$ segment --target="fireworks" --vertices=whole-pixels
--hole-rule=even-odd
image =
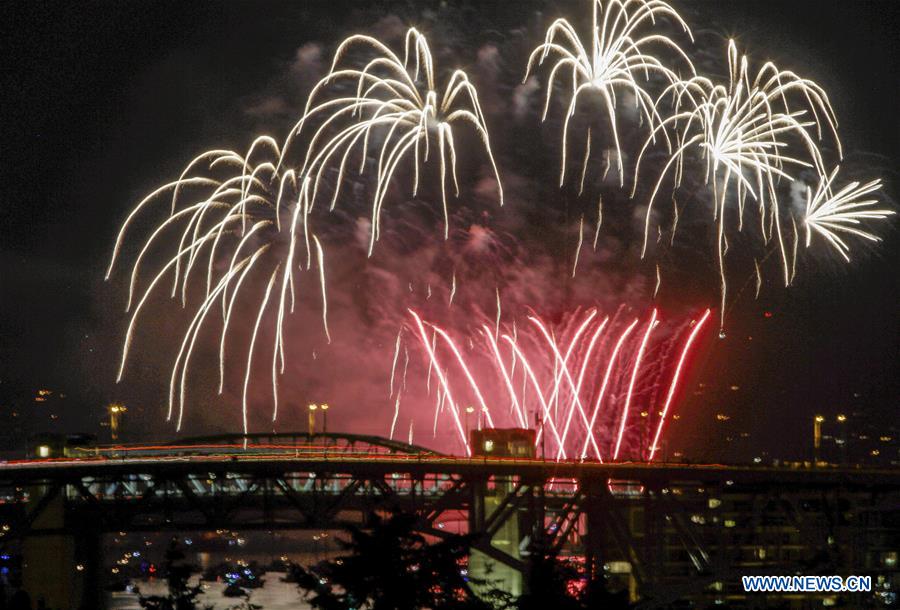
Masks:
[[[533,420],[539,421],[537,443],[547,442],[554,459],[618,459],[626,454],[637,459],[653,459],[658,450],[661,435],[685,369],[685,364],[711,312],[707,309],[699,318],[663,332],[655,309],[647,319],[623,320],[621,315],[601,317],[596,309],[569,315],[563,324],[553,325],[535,315],[528,316],[525,324],[504,329],[499,333],[485,323],[471,336],[454,338],[446,329],[423,320],[419,314],[410,310],[412,336],[428,364],[423,385],[435,389],[435,420],[448,416],[466,453],[470,452],[464,419],[467,412],[477,413],[477,425],[530,427]]]
[[[369,254],[378,235],[382,204],[395,169],[411,148],[414,152],[415,178],[413,193],[418,189],[420,164],[428,159],[434,131],[437,135],[446,236],[447,230],[446,172],[448,167],[458,194],[453,125],[469,121],[481,137],[496,178],[502,205],[502,192],[476,90],[462,71],[453,72],[441,97],[434,90],[434,64],[425,38],[412,28],[406,35],[403,61],[380,42],[368,36],[352,36],[339,46],[330,72],[311,92],[306,111],[283,147],[269,136],[257,137],[244,156],[229,150],[210,150],[191,161],[178,179],[152,192],[133,209],[120,229],[106,277],[110,277],[132,224],[142,211],[171,195],[170,212],[145,241],[132,267],[127,310],[131,311],[137,292],[139,271],[153,246],[162,244],[181,228],[176,253],[161,267],[138,300],[128,325],[117,380],[121,381],[139,316],[152,294],[172,275],[171,298],[178,298],[186,309],[193,293],[201,265],[205,270],[205,288],[183,339],[171,372],[167,419],[171,419],[177,408],[177,430],[182,425],[189,366],[202,326],[212,312],[220,309],[222,318],[219,345],[219,394],[224,390],[227,339],[238,297],[258,303],[245,360],[242,395],[243,430],[248,430],[248,396],[256,347],[262,327],[272,325],[271,357],[272,420],[277,419],[279,404],[279,378],[285,371],[285,316],[295,310],[297,271],[310,271],[315,260],[325,336],[329,339],[324,248],[311,227],[310,218],[323,177],[334,157],[342,151],[331,206],[336,205],[350,152],[361,143],[361,173],[367,161],[370,140],[378,136],[380,142]],[[329,115],[310,139],[302,165],[290,169],[289,148],[299,138],[303,125],[323,114]],[[380,53],[362,69],[338,68],[344,53],[354,44],[367,44]],[[332,81],[355,80],[357,94],[314,104],[320,90]],[[333,135],[328,130],[342,119],[357,119]],[[261,296],[255,291],[264,286]]]
[[[285,313],[294,310],[296,295],[295,273],[317,265],[324,299],[324,255],[319,242],[307,223],[308,209],[298,204],[300,188],[295,171],[279,168],[280,150],[274,139],[265,136],[255,139],[245,156],[228,150],[213,150],[194,158],[177,180],[154,191],[133,209],[120,230],[106,277],[112,273],[129,230],[142,211],[168,198],[169,213],[144,242],[131,269],[127,309],[132,313],[127,330],[117,378],[121,381],[140,314],[151,297],[165,285],[165,277],[171,275],[170,297],[179,300],[184,308],[200,298],[176,356],[171,373],[167,419],[171,419],[177,407],[177,429],[182,424],[191,358],[204,323],[217,311],[221,320],[218,345],[219,371],[219,394],[224,388],[227,339],[239,298],[257,309],[246,355],[242,407],[243,428],[247,431],[248,391],[258,336],[269,309],[276,309],[271,355],[272,419],[278,415],[278,377],[284,373],[285,336],[282,330]],[[174,255],[158,270],[143,292],[138,290],[138,280],[146,258],[154,247],[172,243],[175,236],[178,240]],[[253,290],[241,289],[258,282],[266,287],[261,297]],[[328,312],[323,302],[323,317]]]
[[[676,143],[650,195],[645,220],[644,243],[642,253],[646,253],[654,200],[668,171],[673,169],[675,189],[681,185],[686,152],[696,149],[705,163],[704,182],[713,188],[713,217],[717,225],[717,249],[723,316],[727,289],[725,258],[727,247],[726,218],[736,214],[738,231],[742,230],[747,195],[757,202],[760,228],[764,241],[775,238],[781,255],[785,285],[790,284],[792,263],[784,239],[777,187],[779,180],[793,181],[788,168],[810,168],[823,176],[825,164],[817,140],[822,138],[823,124],[831,130],[840,153],[834,114],[826,94],[818,85],[789,71],[779,70],[770,62],[765,63],[751,82],[747,56],[738,57],[736,45],[730,40],[728,48],[729,86],[717,85],[703,75],[669,85],[663,96],[673,95],[675,112],[655,127],[638,158],[632,197],[638,187],[638,170],[644,153],[653,142],[656,133],[670,128],[676,132]],[[729,188],[736,190],[736,197],[728,198]],[[809,133],[814,126],[817,138]]]
[[[880,189],[882,181],[875,179],[861,186],[859,182],[852,182],[835,193],[832,189],[832,184],[839,171],[837,166],[828,177],[822,177],[815,191],[807,187],[807,199],[804,223],[806,230],[806,247],[811,245],[813,232],[820,234],[849,263],[849,247],[839,234],[844,233],[858,236],[871,241],[881,241],[878,237],[867,231],[858,228],[863,221],[882,220],[896,212],[883,208],[871,208],[877,203],[876,199],[860,199]]]
[[[311,178],[311,191],[305,188],[304,196],[312,207],[319,193],[323,177],[333,158],[339,157],[338,172],[331,200],[331,209],[337,203],[351,153],[358,149],[360,160],[358,171],[362,174],[369,160],[368,152],[373,141],[378,142],[376,180],[371,215],[372,225],[369,254],[379,236],[382,205],[392,178],[402,160],[412,152],[414,175],[412,194],[415,198],[418,191],[421,165],[429,159],[432,146],[436,146],[439,159],[441,198],[443,209],[445,238],[449,230],[447,195],[448,168],[458,198],[457,160],[454,127],[462,123],[469,123],[479,135],[496,180],[501,206],[503,202],[502,187],[477,92],[464,71],[454,70],[441,93],[436,88],[433,58],[426,40],[414,27],[406,33],[402,60],[384,44],[371,36],[357,35],[346,39],[337,50],[329,73],[313,88],[303,117],[291,135],[298,139],[307,123],[317,119],[323,120],[310,139],[300,174]],[[376,55],[361,68],[343,67],[342,60],[352,47],[361,45],[373,49]],[[318,100],[327,87],[339,88],[344,81],[356,90],[334,99]]]
[[[414,199],[434,172],[443,219],[443,239],[449,239],[450,196],[460,196],[459,155],[467,148],[488,174],[476,192],[504,203],[503,187],[478,92],[464,70],[438,71],[425,35],[410,27],[396,50],[371,35],[352,35],[338,46],[326,75],[312,88],[301,114],[284,141],[260,135],[244,153],[214,149],[193,159],[177,179],[152,192],[129,213],[117,237],[107,279],[139,229],[156,213],[156,223],[140,242],[130,271],[127,310],[131,312],[118,371],[121,381],[140,319],[162,295],[178,301],[190,320],[180,340],[169,381],[168,417],[182,427],[191,368],[202,332],[215,324],[219,394],[224,392],[234,333],[240,335],[242,426],[248,431],[250,391],[263,358],[271,391],[271,420],[278,418],[280,385],[287,359],[285,324],[301,297],[310,301],[330,344],[326,248],[315,229],[324,214],[342,206],[353,216],[347,184],[355,174],[368,180],[355,193],[366,192],[366,252],[370,257],[381,234],[384,205],[407,167]],[[679,190],[692,160],[703,164],[702,185],[710,188],[723,317],[728,286],[725,259],[732,230],[743,231],[748,199],[756,204],[753,223],[772,252],[778,251],[785,285],[794,278],[802,233],[809,248],[816,234],[848,261],[851,237],[878,241],[868,224],[894,214],[873,199],[881,180],[834,187],[838,171],[823,142],[833,143],[838,160],[842,154],[835,115],[826,93],[816,83],[766,62],[754,75],[733,42],[728,43],[728,85],[700,76],[683,48],[661,28],[667,23],[693,41],[689,27],[669,4],[660,0],[592,0],[592,28],[586,45],[568,20],[556,19],[527,60],[525,77],[550,60],[541,120],[546,119],[557,81],[572,79],[562,127],[560,186],[565,182],[571,118],[593,96],[602,104],[599,119],[625,186],[620,120],[631,114],[648,132],[635,161],[632,197],[637,194],[641,165],[653,145],[666,146],[664,161],[650,192],[644,222],[642,258],[652,234],[662,241],[662,227],[651,230],[655,200],[667,177]],[[465,337],[410,310],[410,323],[394,341],[390,388],[393,435],[406,391],[411,346],[423,352],[428,368],[424,386],[435,395],[435,424],[447,417],[466,452],[469,408],[480,425],[530,426],[537,414],[541,438],[556,459],[654,459],[689,360],[710,312],[677,327],[661,323],[656,311],[645,317],[602,316],[596,309],[578,310],[554,324],[534,314],[509,326],[502,324],[501,283],[487,286],[497,314]],[[809,176],[819,183],[807,189],[805,207],[783,205],[784,192]],[[476,299],[458,284],[456,267],[447,271],[447,306]],[[587,226],[582,212],[571,273],[590,264],[582,255]],[[587,132],[579,182],[583,191],[597,120]],[[604,209],[600,198],[592,244],[596,251]],[[757,295],[763,283],[760,258],[753,257]],[[665,286],[657,263],[653,298]],[[429,276],[426,301],[441,286]],[[681,213],[674,205],[670,245]],[[411,295],[417,278],[402,278]],[[530,303],[511,302],[514,312]]]
[[[527,79],[536,61],[539,66],[552,54],[558,58],[550,71],[542,119],[546,119],[556,79],[560,72],[571,71],[572,90],[563,125],[560,187],[564,182],[569,121],[574,114],[580,95],[593,91],[601,95],[608,117],[610,130],[615,147],[620,183],[624,186],[624,171],[617,127],[616,100],[618,89],[633,93],[635,108],[651,128],[661,123],[656,101],[638,80],[649,81],[651,74],[661,75],[671,83],[680,81],[679,76],[648,49],[654,47],[670,52],[685,63],[693,74],[692,62],[675,41],[665,35],[643,32],[660,19],[670,18],[691,36],[688,26],[671,6],[660,0],[610,0],[605,11],[600,0],[592,0],[592,23],[590,43],[587,47],[581,42],[575,29],[566,19],[556,19],[548,29],[544,41],[530,54],[523,83]],[[588,130],[581,176],[582,188],[590,153],[591,134]]]

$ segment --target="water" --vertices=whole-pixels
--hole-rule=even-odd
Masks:
[[[264,587],[252,590],[250,601],[262,606],[264,610],[308,610],[312,607],[303,601],[302,594],[293,583],[280,582],[285,573],[269,572],[264,575],[266,581]],[[204,582],[204,595],[199,597],[199,609],[212,604],[215,610],[226,610],[239,604],[241,599],[224,597],[222,593],[226,585],[220,582]],[[111,610],[141,610],[136,594],[125,592],[107,593],[107,607]],[[137,583],[145,595],[167,593],[165,580],[155,579],[151,581],[141,581]]]

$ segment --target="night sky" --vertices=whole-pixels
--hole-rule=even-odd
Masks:
[[[125,324],[123,284],[102,279],[118,226],[134,203],[159,184],[176,176],[195,154],[212,147],[244,148],[257,132],[281,132],[286,121],[302,112],[303,93],[311,83],[290,72],[307,44],[321,45],[324,65],[340,38],[390,18],[456,34],[462,64],[474,64],[478,48],[488,42],[501,47],[524,27],[532,47],[555,15],[588,16],[587,3],[493,2],[478,3],[332,2],[90,2],[86,3],[6,2],[0,10],[2,80],[0,278],[0,450],[20,448],[26,435],[40,430],[97,431],[106,403],[119,398],[135,408],[135,421],[148,422],[133,438],[170,438],[175,430],[161,423],[165,398],[153,383],[115,384],[115,368]],[[900,238],[894,221],[877,227],[885,241],[874,248],[858,247],[849,266],[828,255],[802,269],[791,289],[770,287],[757,302],[748,294],[731,307],[726,340],[706,340],[683,410],[685,425],[672,433],[695,459],[720,460],[722,425],[752,434],[754,450],[786,457],[806,452],[813,413],[859,413],[858,420],[897,427],[900,389],[900,272]],[[832,98],[849,163],[885,180],[887,197],[896,202],[900,153],[900,43],[900,3],[831,1],[697,2],[686,0],[673,3],[696,31],[735,37],[756,57],[771,59],[819,81]],[[524,147],[544,148],[556,159],[559,140],[532,138],[526,130]],[[691,286],[690,301],[716,306],[716,291]],[[388,407],[362,431],[386,430]],[[503,67],[510,82],[521,78],[524,64]],[[49,401],[34,403],[38,389],[54,390]],[[198,424],[186,434],[220,430],[214,425]],[[555,184],[557,165],[546,169],[546,183]],[[716,423],[714,412],[732,416],[727,424]],[[342,426],[358,430],[350,417]],[[492,86],[475,80],[482,92]],[[157,370],[151,361],[144,376]]]

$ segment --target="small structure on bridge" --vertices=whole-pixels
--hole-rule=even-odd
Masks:
[[[536,437],[534,429],[514,428],[503,429],[497,428],[486,428],[471,431],[470,444],[473,456],[535,458],[535,442]]]

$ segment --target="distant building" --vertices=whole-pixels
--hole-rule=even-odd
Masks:
[[[40,459],[47,458],[80,457],[84,457],[86,451],[97,446],[96,436],[89,434],[71,434],[44,433],[30,436],[27,451],[27,457]]]

